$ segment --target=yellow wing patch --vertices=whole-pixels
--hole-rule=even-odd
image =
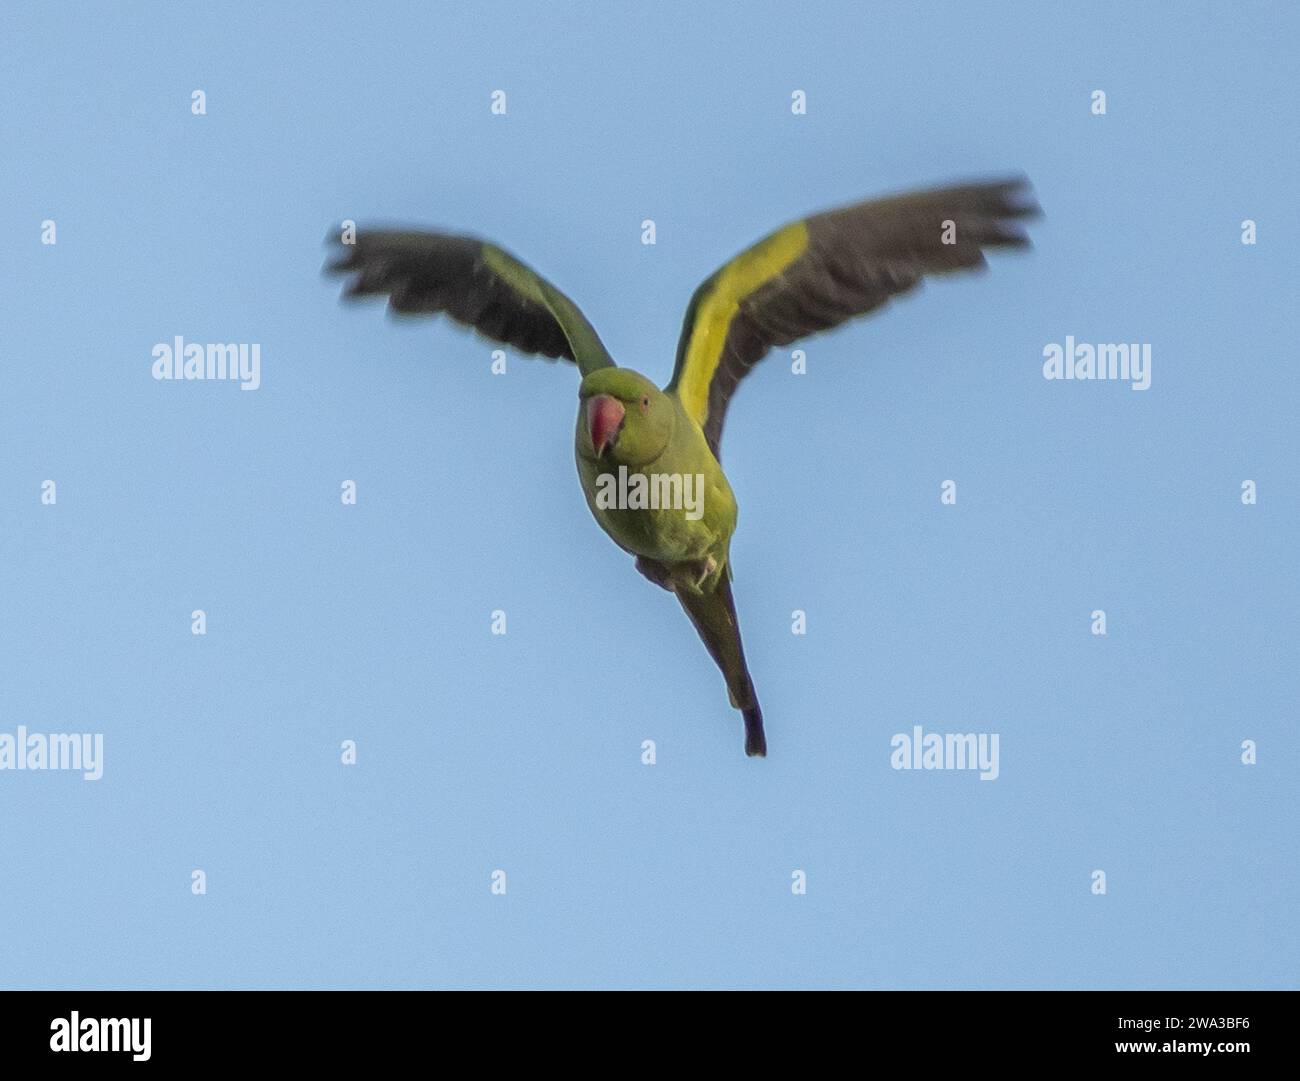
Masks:
[[[728,329],[741,301],[756,289],[780,274],[807,250],[808,230],[804,221],[798,221],[777,231],[733,260],[720,271],[710,290],[697,307],[683,368],[677,386],[677,393],[688,414],[703,426],[707,415],[710,383],[720,361]]]
[[[494,245],[483,243],[483,261],[521,295],[542,306],[547,306],[547,301],[538,285],[536,274],[520,263],[506,252]]]

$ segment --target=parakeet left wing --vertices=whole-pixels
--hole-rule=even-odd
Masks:
[[[835,326],[876,309],[891,297],[911,290],[927,275],[981,267],[987,247],[1022,247],[1029,242],[1017,220],[1038,212],[1023,178],[915,192],[861,203],[799,220],[771,234],[723,266],[695,291],[686,313],[669,389],[701,426],[716,457],[728,405],[738,383],[771,348]]]
[[[577,305],[540,275],[498,246],[471,236],[401,229],[358,230],[352,243],[344,243],[337,232],[328,238],[338,246],[337,258],[325,268],[331,273],[355,275],[344,294],[348,298],[387,294],[390,309],[399,314],[434,314],[440,312],[492,339],[530,353],[573,360],[583,375],[614,363],[596,333]]]

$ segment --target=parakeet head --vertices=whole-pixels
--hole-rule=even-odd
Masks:
[[[673,401],[644,376],[628,368],[606,367],[592,372],[584,378],[579,391],[579,413],[577,427],[578,451],[584,458],[631,466],[646,465],[658,458],[669,441],[676,418]]]

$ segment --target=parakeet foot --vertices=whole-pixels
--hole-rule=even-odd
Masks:
[[[711,554],[703,561],[701,573],[695,583],[696,589],[698,590],[702,589],[706,581],[716,573],[718,565],[716,560]]]

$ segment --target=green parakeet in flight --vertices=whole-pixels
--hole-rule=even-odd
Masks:
[[[581,374],[575,440],[578,475],[595,520],[648,579],[675,594],[723,675],[732,706],[743,714],[747,755],[766,755],[763,717],[746,662],[732,592],[729,547],[737,522],[737,503],[720,463],[720,444],[727,410],[738,384],[769,350],[870,312],[930,275],[983,267],[985,248],[1027,246],[1020,220],[1038,211],[1022,178],[896,195],[814,215],[782,227],[731,260],[698,287],[687,308],[671,378],[663,389],[632,369],[618,367],[579,308],[553,285],[498,246],[469,236],[410,230],[360,230],[350,237],[331,234],[342,249],[328,271],[353,275],[344,296],[386,295],[391,309],[403,314],[443,312],[487,337],[525,352],[575,362]]]

